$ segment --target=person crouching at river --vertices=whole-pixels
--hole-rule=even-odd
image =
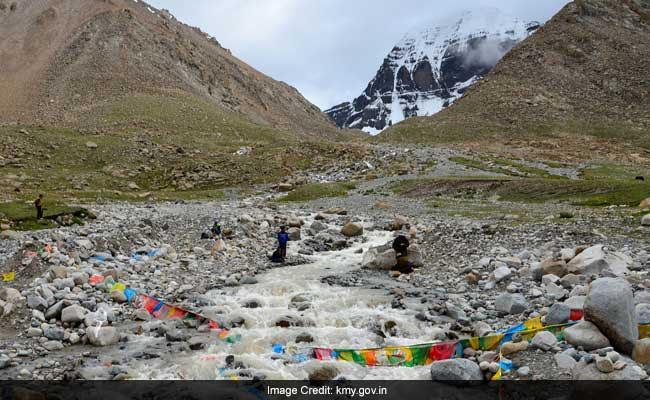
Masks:
[[[400,234],[394,241],[392,246],[396,254],[396,264],[392,270],[397,271],[403,274],[409,274],[413,272],[413,265],[409,262],[408,249],[410,245],[408,239],[404,236]]]

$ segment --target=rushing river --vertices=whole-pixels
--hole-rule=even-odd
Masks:
[[[416,311],[411,309],[404,310],[391,308],[391,299],[385,290],[339,287],[320,282],[324,276],[344,274],[359,268],[363,256],[361,250],[384,244],[392,238],[391,232],[370,231],[365,234],[365,240],[341,251],[319,253],[311,257],[312,263],[303,265],[277,268],[258,276],[258,283],[207,293],[225,315],[243,317],[245,326],[233,329],[232,333],[241,335],[241,339],[234,344],[220,343],[174,361],[174,365],[162,366],[140,378],[149,379],[234,379],[238,371],[225,369],[226,357],[233,355],[254,375],[263,376],[267,379],[306,379],[309,373],[325,363],[334,365],[343,377],[350,379],[425,379],[429,376],[427,367],[415,368],[370,368],[344,362],[310,360],[300,363],[285,362],[274,353],[274,344],[291,348],[304,349],[308,347],[369,348],[388,345],[405,345],[432,341],[431,327],[415,318]],[[305,326],[285,328],[275,326],[277,320],[288,315],[307,322]],[[386,321],[396,322],[396,330],[386,340],[378,336],[376,327],[383,327]],[[299,312],[291,302],[298,296],[305,300],[309,308]],[[306,333],[313,337],[313,343],[295,344],[296,336]],[[289,254],[297,252],[299,243],[290,243]],[[256,308],[244,307],[252,302],[259,304]]]

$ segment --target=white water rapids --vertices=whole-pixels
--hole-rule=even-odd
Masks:
[[[220,342],[206,349],[175,357],[171,366],[162,362],[153,368],[150,361],[138,368],[138,379],[234,379],[238,371],[224,369],[226,357],[231,355],[244,364],[251,374],[273,380],[306,379],[310,372],[325,364],[333,365],[346,379],[429,379],[428,368],[384,367],[369,368],[346,362],[309,360],[301,363],[287,363],[272,352],[275,344],[302,349],[310,347],[343,348],[371,348],[389,345],[406,345],[432,341],[432,327],[414,317],[416,310],[391,309],[391,299],[385,290],[332,286],[321,282],[322,277],[348,273],[359,268],[363,254],[359,251],[383,244],[392,239],[391,233],[384,231],[366,231],[363,243],[356,242],[349,248],[339,251],[320,253],[310,257],[313,263],[297,266],[279,267],[257,276],[257,284],[217,290],[208,293],[208,297],[218,305],[209,309],[221,310],[226,317],[240,316],[246,321],[243,327],[233,329],[231,333],[241,335],[241,340],[233,344]],[[283,328],[274,326],[277,319],[288,315],[313,322],[313,326]],[[373,332],[372,326],[383,326],[386,321],[396,322],[397,334],[384,340]],[[310,307],[302,312],[290,307],[291,299],[298,295],[308,298]],[[296,336],[306,332],[314,338],[314,342],[295,344]],[[288,251],[290,255],[297,252],[299,243],[291,242]],[[247,308],[243,305],[253,300],[260,305],[256,308]]]

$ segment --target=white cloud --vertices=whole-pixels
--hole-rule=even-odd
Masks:
[[[213,36],[237,56],[257,69],[272,77],[286,82],[298,88],[302,94],[319,107],[324,108],[352,99],[361,93],[395,43],[410,29],[449,14],[478,6],[492,6],[519,17],[546,21],[569,0],[459,0],[452,2],[441,0],[415,0],[399,2],[388,0],[194,0],[190,2],[178,0],[148,0],[154,7],[168,9],[181,21],[200,28]]]

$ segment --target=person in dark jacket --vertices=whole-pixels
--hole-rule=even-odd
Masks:
[[[410,244],[408,240],[405,236],[401,235],[394,240],[392,247],[395,251],[396,255],[396,264],[392,269],[398,271],[401,273],[407,274],[413,272],[413,267],[409,260],[408,251]]]
[[[221,237],[222,231],[221,225],[220,224],[218,220],[215,220],[215,221],[212,228],[211,227],[211,231],[213,238],[216,238]]]
[[[41,220],[43,217],[43,194],[40,194],[36,200],[34,201],[34,205],[36,209],[37,216],[37,220]]]
[[[279,243],[278,249],[280,253],[280,257],[281,257],[283,261],[286,260],[287,250],[287,245],[289,240],[289,236],[287,232],[286,231],[286,227],[282,226],[279,233],[278,234],[278,245]]]

